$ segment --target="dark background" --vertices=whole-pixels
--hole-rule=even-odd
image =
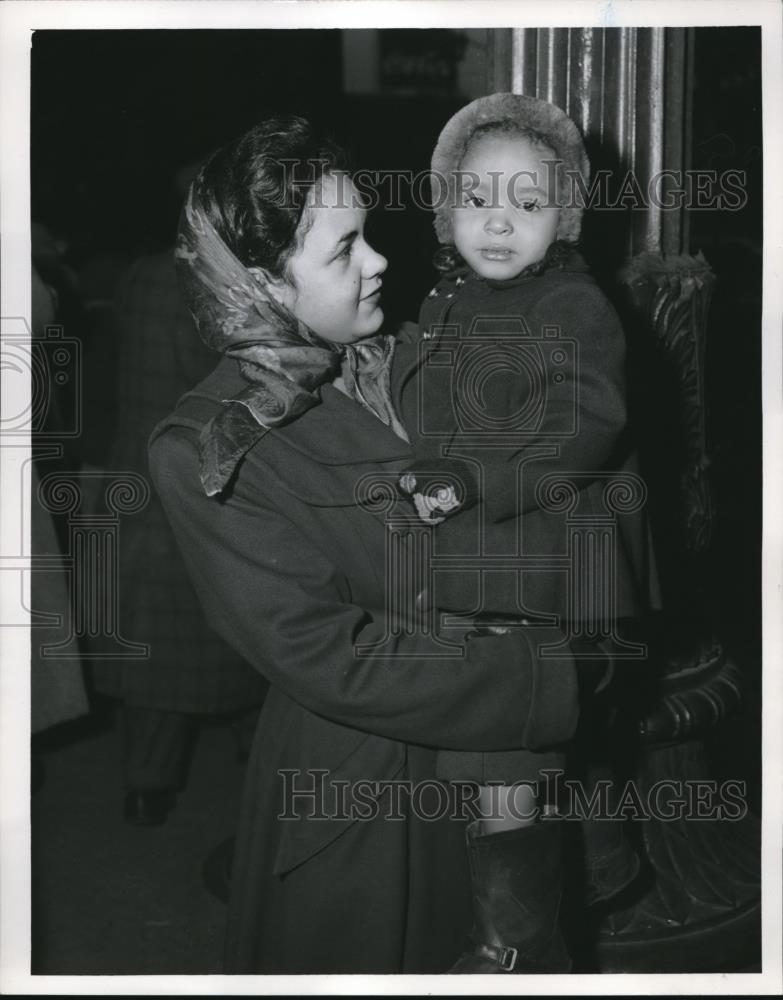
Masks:
[[[202,157],[268,115],[289,112],[304,116],[347,147],[358,168],[428,170],[433,143],[446,120],[466,101],[457,94],[415,94],[392,84],[391,92],[352,96],[343,92],[341,30],[183,31],[113,31],[35,32],[32,55],[32,216],[69,240],[71,261],[78,265],[98,249],[133,253],[162,248],[173,241],[180,204],[174,185],[175,170]],[[429,215],[414,208],[407,212],[374,213],[368,224],[371,238],[392,263],[384,279],[386,305],[400,315],[416,316],[420,299],[432,284],[431,256],[436,246]],[[438,45],[453,45],[454,32],[433,31]]]

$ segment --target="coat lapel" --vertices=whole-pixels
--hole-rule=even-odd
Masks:
[[[386,425],[361,405],[328,383],[320,388],[321,403],[287,426],[270,431],[269,437],[275,436],[322,465],[343,466],[372,463],[382,463],[396,459],[411,459],[410,445],[400,438]]]
[[[270,429],[246,454],[243,461],[258,465],[258,474],[263,477],[272,476],[286,492],[309,505],[323,507],[364,505],[382,521],[387,517],[388,504],[378,502],[381,496],[393,497],[400,473],[410,465],[413,455],[410,445],[358,403],[329,384],[320,388],[320,402],[288,425]],[[177,412],[168,422],[182,422],[199,430],[218,412],[224,401],[233,398],[245,385],[235,362],[224,358],[210,376],[182,400]]]
[[[328,383],[320,388],[320,403],[286,426],[270,429],[245,456],[244,461],[259,465],[260,476],[273,476],[287,493],[312,506],[364,506],[384,523],[390,507],[380,499],[394,495],[401,472],[410,466],[414,456],[411,447],[364,407]],[[224,401],[236,395],[245,385],[234,360],[223,359],[212,374],[182,400],[177,412],[168,422],[182,422],[199,429],[217,412]],[[417,345],[408,345],[400,356],[406,370],[418,354]]]

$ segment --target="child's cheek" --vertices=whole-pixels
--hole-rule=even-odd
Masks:
[[[456,209],[452,211],[452,226],[455,244],[458,250],[463,254],[466,247],[466,237],[470,227],[466,218],[466,209]]]

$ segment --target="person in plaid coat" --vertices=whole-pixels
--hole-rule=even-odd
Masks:
[[[120,536],[119,622],[121,634],[130,641],[149,644],[147,660],[98,661],[93,668],[97,690],[122,699],[126,736],[125,757],[126,819],[139,823],[162,822],[183,775],[190,724],[194,715],[236,712],[260,706],[265,692],[264,679],[208,627],[158,497],[152,488],[146,508],[123,521]],[[137,258],[121,279],[114,305],[118,381],[115,436],[106,461],[108,471],[132,471],[148,477],[147,442],[151,431],[184,394],[213,368],[218,358],[200,342],[179,288],[170,250]]]

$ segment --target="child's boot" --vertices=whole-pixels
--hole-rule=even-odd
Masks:
[[[553,973],[570,971],[571,963],[559,925],[559,914],[563,882],[563,864],[560,820],[550,819],[510,831],[478,836],[479,820],[469,824],[466,834],[471,874],[474,909],[473,945],[451,969],[450,973]]]

